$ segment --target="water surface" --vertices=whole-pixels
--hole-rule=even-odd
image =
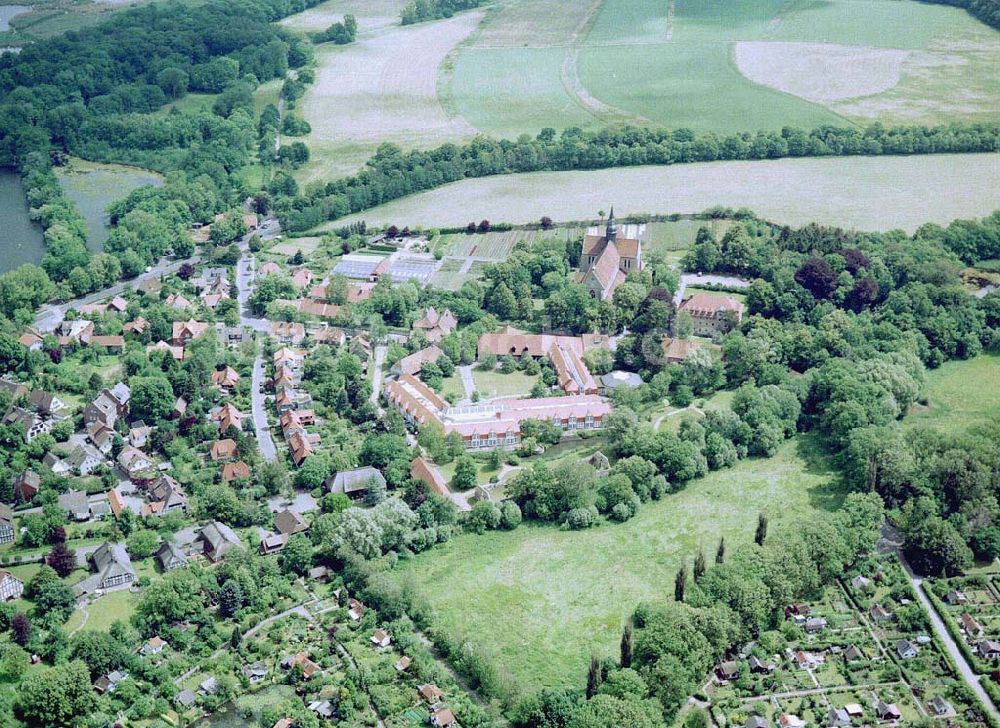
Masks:
[[[25,263],[38,263],[44,253],[44,242],[41,226],[30,220],[27,203],[21,178],[17,171],[9,168],[0,168],[0,233],[0,272],[5,272]]]

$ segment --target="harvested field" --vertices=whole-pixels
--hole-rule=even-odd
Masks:
[[[462,141],[476,132],[466,122],[448,117],[437,96],[438,72],[449,52],[475,29],[483,14],[469,12],[448,20],[405,27],[395,26],[376,33],[363,34],[356,43],[341,47],[326,45],[317,50],[317,77],[297,108],[314,130],[305,140],[313,152],[313,159],[303,172],[303,178],[331,177],[331,171],[351,172],[371,155],[380,143],[390,141],[406,147],[429,147],[447,141]]]
[[[899,82],[902,65],[908,54],[903,50],[869,48],[831,44],[754,42],[742,42],[734,45],[734,60],[741,73],[753,82],[815,102],[822,103],[876,94],[894,87]]]
[[[766,219],[793,226],[814,222],[867,230],[903,229],[912,233],[923,222],[946,223],[954,219],[982,216],[993,211],[998,204],[995,191],[1000,187],[1000,154],[961,154],[887,157],[855,157],[726,162],[584,171],[519,174],[466,180],[434,190],[404,198],[335,222],[338,227],[360,219],[376,225],[399,224],[422,227],[463,225],[471,218],[514,223],[532,222],[547,214],[557,221],[589,218],[613,202],[620,215],[647,213],[699,213],[712,206],[747,207]]]
[[[322,31],[335,22],[341,22],[345,14],[354,14],[357,20],[360,32],[384,28],[400,24],[400,12],[406,0],[331,0],[282,20],[278,23],[286,28],[310,33]]]

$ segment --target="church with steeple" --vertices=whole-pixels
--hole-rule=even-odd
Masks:
[[[618,285],[622,283],[629,272],[642,269],[643,265],[641,240],[645,233],[645,225],[628,224],[619,227],[615,219],[612,207],[605,227],[595,226],[589,228],[584,238],[577,280],[588,288],[592,297],[602,300],[610,299]]]

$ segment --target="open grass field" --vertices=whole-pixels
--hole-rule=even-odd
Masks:
[[[539,378],[535,376],[530,376],[520,371],[516,371],[509,374],[504,374],[498,371],[489,372],[473,368],[472,376],[475,386],[482,398],[509,397],[526,396]]]
[[[126,588],[125,590],[112,592],[101,597],[95,602],[86,607],[87,616],[79,607],[71,616],[64,628],[69,633],[79,628],[101,632],[106,632],[116,620],[127,622],[134,612],[138,596]]]
[[[313,158],[298,174],[301,183],[354,173],[384,140],[412,148],[466,140],[478,131],[509,138],[546,128],[594,127],[623,122],[728,133],[738,131],[829,124],[979,121],[1000,119],[1000,85],[995,70],[1000,61],[1000,34],[956,8],[904,0],[826,0],[822,3],[781,0],[753,0],[721,4],[707,0],[498,0],[484,9],[459,14],[449,19],[404,27],[398,24],[403,0],[333,0],[281,21],[284,27],[309,33],[322,30],[351,11],[359,20],[358,42],[342,48],[326,44],[317,49],[317,80],[298,107],[315,129],[307,139]]]
[[[458,226],[473,218],[514,223],[534,222],[545,214],[558,221],[590,218],[613,201],[619,214],[658,213],[699,213],[712,206],[749,207],[762,217],[780,223],[797,225],[814,222],[867,230],[903,229],[911,232],[926,221],[945,223],[954,219],[982,216],[997,208],[996,189],[1000,188],[1000,154],[966,154],[901,157],[857,157],[725,162],[583,171],[518,174],[466,180],[389,203],[335,222],[339,227],[359,219],[375,225]]]
[[[153,171],[121,165],[100,164],[73,158],[69,167],[57,169],[59,181],[68,198],[77,206],[86,221],[88,232],[88,246],[91,250],[100,251],[108,235],[106,208],[110,203],[122,198],[134,189],[146,185],[162,185],[162,177]]]
[[[807,440],[789,441],[773,459],[745,461],[732,470],[715,473],[658,502],[646,504],[631,521],[580,532],[565,531],[549,526],[523,525],[515,531],[463,536],[399,566],[398,579],[409,584],[434,608],[437,626],[483,646],[526,693],[552,685],[583,686],[590,654],[616,655],[622,622],[640,601],[658,599],[671,593],[674,575],[681,559],[691,559],[699,546],[712,550],[723,533],[730,544],[751,540],[758,511],[766,510],[774,523],[836,508],[842,496],[826,463],[813,455]]]
[[[903,421],[905,427],[931,427],[947,432],[959,433],[974,425],[1000,414],[1000,355],[981,355],[971,360],[949,362],[928,373],[926,386],[927,406],[915,405]]]

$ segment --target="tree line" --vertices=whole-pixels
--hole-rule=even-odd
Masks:
[[[476,8],[484,4],[487,0],[414,0],[404,6],[401,12],[401,25],[407,25],[425,21],[452,17],[456,12]]]
[[[464,145],[446,144],[432,150],[404,152],[394,144],[383,144],[358,175],[312,186],[307,190],[272,190],[277,212],[286,230],[302,230],[403,197],[466,178],[532,171],[598,169],[623,166],[675,164],[693,162],[827,156],[920,154],[997,151],[1000,147],[1000,124],[953,124],[929,127],[920,125],[887,127],[877,123],[866,128],[824,126],[809,131],[788,127],[778,131],[747,132],[723,136],[711,132],[698,134],[687,129],[670,130],[623,127],[586,131],[573,127],[558,134],[552,129],[544,129],[534,138],[523,136],[515,140],[499,140],[481,136]]]
[[[920,0],[930,4],[940,4],[953,6],[965,9],[968,13],[982,22],[996,29],[1000,29],[1000,3],[996,0]]]

